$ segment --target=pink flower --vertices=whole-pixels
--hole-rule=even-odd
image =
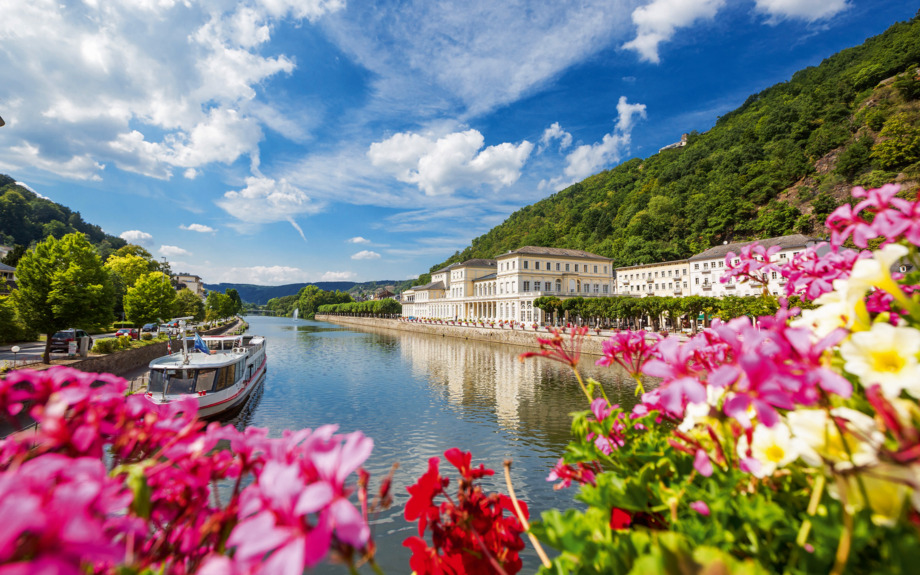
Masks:
[[[621,366],[634,377],[638,376],[646,362],[653,357],[655,345],[659,338],[657,334],[648,334],[644,331],[632,332],[618,332],[602,343],[603,357],[595,362],[598,366],[608,366],[615,363]]]
[[[699,500],[690,504],[689,507],[704,516],[710,516],[710,510],[708,506],[705,502]]]
[[[698,449],[695,454],[694,461],[694,469],[705,477],[710,477],[714,471],[709,457],[705,450],[701,449]]]

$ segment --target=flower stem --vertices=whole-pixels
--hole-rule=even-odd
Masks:
[[[594,400],[591,394],[588,390],[577,368],[578,367],[572,367],[572,369],[582,390],[585,394],[588,400],[589,404]]]
[[[831,573],[833,575],[842,575],[846,567],[851,546],[853,529],[853,516],[848,512],[844,505],[844,529],[838,547],[835,558],[835,563]]]
[[[530,526],[527,520],[524,516],[520,507],[514,491],[510,475],[510,471],[512,460],[506,459],[504,462],[504,473],[509,494],[517,517],[527,533],[529,538],[542,562],[543,566],[548,569],[551,568],[552,564],[536,537],[530,531]]]

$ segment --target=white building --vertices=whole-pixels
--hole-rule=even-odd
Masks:
[[[734,279],[724,284],[720,280],[726,270],[725,257],[730,251],[738,255],[743,247],[757,242],[765,248],[780,246],[781,250],[770,259],[775,262],[785,262],[817,241],[812,238],[799,234],[746,242],[741,242],[716,246],[689,258],[690,295],[699,295],[717,297],[728,295],[744,296],[762,294],[762,287],[750,281],[742,283]],[[776,272],[770,272],[768,287],[769,292],[774,295],[782,295],[785,291],[785,279]],[[734,263],[739,263],[737,257]]]
[[[616,268],[616,289],[618,294],[636,296],[643,296],[680,297],[684,295],[689,295],[689,265],[688,260],[676,260],[662,263],[643,264],[620,268]]]
[[[614,294],[612,261],[608,258],[580,250],[526,246],[498,256],[495,260],[476,259],[450,265],[433,273],[430,284],[413,288],[405,292],[403,315],[409,317],[451,319],[511,320],[523,322],[540,322],[544,320],[541,310],[533,306],[533,301],[542,296],[555,296],[561,299],[573,297],[606,297]]]
[[[172,276],[172,279],[178,290],[183,288],[187,288],[198,296],[203,298],[207,295],[203,285],[202,278],[196,275],[188,274],[177,274]]]

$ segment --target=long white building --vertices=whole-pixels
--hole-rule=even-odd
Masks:
[[[433,273],[429,284],[403,291],[403,317],[455,319],[510,320],[524,322],[544,322],[543,312],[532,305],[533,301],[542,296],[555,296],[561,299],[573,297],[604,297],[613,295],[614,289],[612,261],[608,258],[580,250],[526,246],[498,256],[494,259],[476,259],[450,265]]]

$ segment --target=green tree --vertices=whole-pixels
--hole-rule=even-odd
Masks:
[[[243,308],[243,303],[237,289],[231,288],[225,289],[225,294],[230,298],[233,303],[233,307],[231,315],[237,314],[241,312]]]
[[[213,291],[209,292],[205,303],[206,315],[207,320],[212,321],[229,317],[233,315],[234,302],[228,295]]]
[[[138,255],[128,253],[120,256],[113,254],[105,263],[105,267],[111,272],[119,274],[127,288],[133,287],[138,279],[147,274],[151,273],[150,261],[146,260]]]
[[[176,293],[176,315],[180,317],[192,317],[194,321],[199,322],[204,320],[206,314],[205,305],[201,298],[186,288],[184,288]]]
[[[176,309],[176,293],[167,276],[160,272],[154,272],[140,277],[133,287],[128,288],[124,298],[124,306],[127,319],[136,324],[141,324],[155,322],[173,317]]]
[[[47,364],[50,360],[51,336],[58,330],[89,324],[102,324],[112,321],[113,290],[109,276],[103,266],[101,259],[83,234],[76,233],[67,235],[60,240],[50,237],[38,244],[21,258],[17,267],[17,288],[14,292],[14,300],[20,316],[27,326],[47,336],[43,359]]]
[[[888,170],[897,169],[920,160],[920,128],[917,124],[917,118],[907,113],[899,113],[888,119],[879,135],[879,140],[872,148],[871,156],[876,159],[882,168]]]

